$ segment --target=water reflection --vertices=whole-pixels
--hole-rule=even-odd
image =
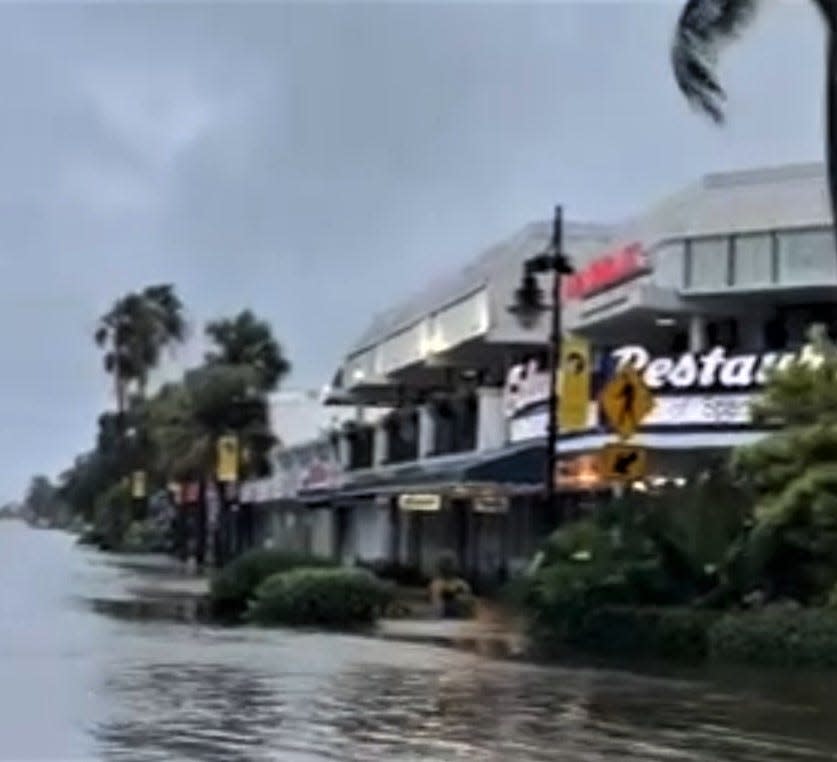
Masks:
[[[94,732],[107,759],[146,760],[197,759],[206,760],[252,760],[264,758],[260,754],[282,720],[282,700],[274,689],[257,676],[245,670],[227,668],[221,664],[197,665],[175,663],[133,666],[117,673],[106,682],[103,690],[117,702],[119,709],[106,723],[97,726]]]
[[[261,669],[218,662],[202,664],[173,663],[136,666],[110,678],[105,689],[121,711],[95,731],[104,755],[109,759],[356,760],[587,760],[786,762],[835,759],[829,739],[798,735],[810,708],[772,705],[756,698],[708,692],[696,684],[582,670],[540,669],[411,647],[402,661],[404,647],[330,635],[316,643],[329,648],[340,666],[286,658],[307,645],[302,635],[271,660],[264,640],[249,643],[250,654],[263,663]]]
[[[649,677],[602,669],[562,669],[483,659],[472,654],[357,636],[217,628],[202,623],[199,610],[178,608],[182,602],[137,598],[136,573],[78,549],[63,535],[0,528],[0,589],[17,593],[0,597],[0,706],[0,759],[205,760],[357,761],[470,760],[600,762],[819,762],[837,758],[837,690],[830,676],[730,673],[708,680],[705,671],[673,678]]]

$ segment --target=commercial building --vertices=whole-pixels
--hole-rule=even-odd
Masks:
[[[293,489],[292,502],[312,506],[320,527],[319,546],[345,559],[386,560],[430,569],[442,548],[455,552],[465,573],[476,581],[495,581],[522,564],[558,519],[542,504],[548,379],[544,369],[549,316],[526,326],[509,313],[526,259],[546,248],[551,225],[537,222],[482,255],[474,263],[377,318],[340,364],[327,401],[352,407],[356,416],[323,440],[340,472],[329,484]],[[807,326],[818,322],[837,329],[837,260],[823,167],[804,165],[709,176],[620,226],[567,224],[565,246],[577,273],[565,280],[563,296],[565,328],[590,340],[595,358],[588,427],[559,438],[559,488],[580,497],[609,487],[596,471],[594,455],[610,438],[597,403],[597,392],[619,363],[638,367],[657,402],[634,440],[650,452],[649,481],[683,480],[713,457],[765,434],[750,421],[749,405],[769,369],[804,349]]]

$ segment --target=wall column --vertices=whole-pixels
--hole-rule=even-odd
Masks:
[[[418,459],[422,460],[432,455],[435,448],[435,433],[436,421],[434,413],[434,405],[427,403],[420,406],[418,410]]]
[[[693,353],[702,353],[707,349],[706,342],[705,319],[703,315],[691,315],[689,319],[689,328],[688,332],[689,346],[689,351]]]
[[[373,467],[379,467],[383,465],[387,462],[389,456],[388,433],[383,420],[375,425],[373,440]]]
[[[477,450],[482,451],[500,448],[506,444],[506,423],[503,410],[503,389],[494,387],[482,387],[477,390],[478,407],[477,422]]]

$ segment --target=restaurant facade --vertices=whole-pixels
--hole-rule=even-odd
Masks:
[[[637,487],[681,485],[714,459],[765,434],[750,418],[750,406],[770,371],[805,353],[808,326],[818,323],[837,333],[837,263],[824,170],[816,164],[710,175],[620,226],[567,224],[565,247],[576,268],[562,290],[563,321],[567,331],[590,340],[594,368],[587,425],[559,437],[557,483],[566,503],[579,509],[612,487],[597,470],[597,452],[613,439],[597,401],[598,393],[617,368],[631,365],[654,394],[655,405],[632,440],[649,451],[647,475]],[[378,318],[344,357],[324,398],[327,404],[353,406],[358,415],[323,440],[339,472],[325,487],[296,487],[286,498],[320,523],[318,548],[346,560],[383,560],[430,570],[442,550],[454,552],[464,573],[477,583],[501,580],[521,567],[560,518],[544,502],[548,377],[546,368],[549,315],[523,325],[510,310],[526,259],[547,248],[551,225],[535,222],[466,266]]]

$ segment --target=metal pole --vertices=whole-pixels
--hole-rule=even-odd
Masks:
[[[550,384],[548,412],[547,449],[545,484],[546,503],[550,512],[553,510],[560,515],[560,490],[556,490],[556,465],[558,461],[556,450],[560,432],[558,386],[561,353],[562,331],[561,308],[563,236],[562,207],[558,205],[555,209],[551,247],[553,276],[552,321],[549,344]]]

